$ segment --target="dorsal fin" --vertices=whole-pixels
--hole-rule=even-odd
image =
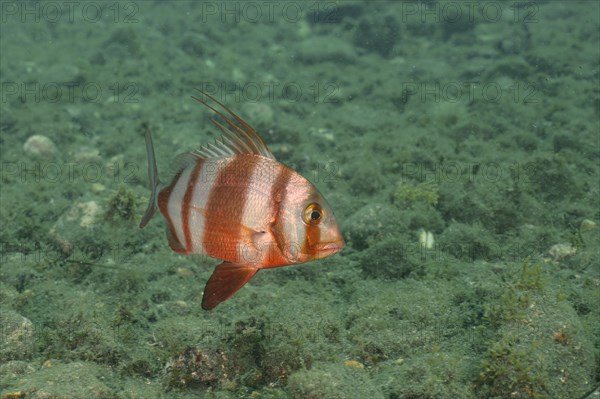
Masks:
[[[196,154],[191,152],[182,153],[178,154],[172,162],[170,166],[170,171],[172,176],[173,176],[185,169],[189,166],[195,164],[198,158]]]
[[[210,120],[220,129],[223,134],[220,138],[215,140],[214,143],[210,143],[193,152],[193,155],[204,158],[212,158],[233,156],[239,154],[258,154],[275,160],[275,158],[257,132],[243,120],[239,117],[223,104],[208,94],[198,89],[195,89],[218,105],[235,120],[232,120],[226,115],[219,111],[202,99],[192,96],[192,98],[209,108],[225,121],[226,125],[220,123],[213,119]]]

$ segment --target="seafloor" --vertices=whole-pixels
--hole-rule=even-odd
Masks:
[[[13,398],[582,398],[592,394],[600,382],[599,163],[599,111],[600,9],[598,1],[245,2],[135,1],[1,2],[1,73],[0,399]],[[255,126],[278,159],[314,182],[334,209],[347,245],[342,253],[322,261],[261,272],[236,295],[211,312],[200,309],[203,288],[218,259],[174,254],[166,244],[164,219],[157,217],[142,231],[137,226],[149,198],[143,131],[152,130],[161,177],[166,180],[172,158],[217,137],[209,112],[190,98],[196,88],[210,92]]]

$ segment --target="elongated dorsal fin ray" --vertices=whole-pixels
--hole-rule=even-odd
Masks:
[[[240,154],[258,154],[275,160],[275,158],[257,132],[242,119],[223,104],[208,94],[198,89],[197,90],[219,106],[235,120],[233,120],[225,114],[206,102],[200,98],[193,96],[191,97],[211,110],[222,119],[227,124],[222,124],[213,119],[212,121],[219,129],[223,134],[220,139],[215,140],[214,144],[205,145],[192,153],[196,156],[205,158],[224,157]]]

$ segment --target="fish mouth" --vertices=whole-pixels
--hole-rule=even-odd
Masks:
[[[320,257],[329,256],[339,252],[344,248],[345,244],[344,240],[335,240],[337,241],[328,242],[320,244],[315,248]]]

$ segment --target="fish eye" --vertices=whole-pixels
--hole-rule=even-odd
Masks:
[[[322,220],[324,213],[323,209],[319,204],[315,203],[311,203],[305,208],[303,216],[304,222],[310,225],[316,225]]]

